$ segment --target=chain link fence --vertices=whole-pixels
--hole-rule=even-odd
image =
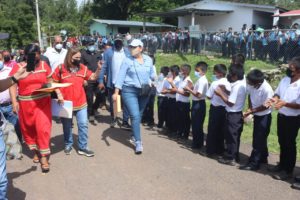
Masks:
[[[205,32],[199,32],[198,37],[191,38],[188,31],[180,32],[148,33],[144,34],[132,34],[131,36],[142,40],[144,44],[144,49],[150,54],[154,54],[158,51],[165,53],[183,53],[218,55],[225,57],[230,57],[235,54],[240,53],[244,55],[246,59],[287,63],[292,58],[296,56],[300,56],[300,30],[286,29],[275,30],[246,31],[236,32],[223,32],[219,31]]]

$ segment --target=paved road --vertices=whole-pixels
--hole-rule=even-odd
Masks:
[[[24,199],[35,200],[125,200],[193,200],[210,199],[208,200],[223,199],[237,200],[250,199],[260,200],[270,199],[274,200],[289,199],[293,200],[300,199],[300,191],[291,190],[289,182],[274,181],[265,169],[255,172],[247,172],[239,170],[235,167],[221,165],[215,160],[202,157],[198,151],[192,151],[187,147],[190,143],[179,143],[169,139],[163,135],[143,127],[144,154],[138,156],[134,154],[133,147],[128,140],[130,132],[116,128],[111,130],[107,122],[109,118],[106,113],[100,119],[101,123],[96,126],[90,125],[89,130],[90,136],[89,140],[90,148],[94,150],[96,154],[94,158],[81,157],[74,151],[67,157],[63,152],[63,145],[62,126],[54,123],[52,134],[52,142],[51,171],[47,174],[42,174],[39,165],[33,164],[30,158],[30,154],[26,151],[24,157],[21,161],[17,160],[9,161],[7,165],[8,169],[9,186],[8,197],[13,200],[20,200]],[[250,150],[250,145],[241,145],[242,158],[244,162]],[[271,155],[271,165],[276,163],[278,155]],[[296,172],[300,172],[299,167]]]

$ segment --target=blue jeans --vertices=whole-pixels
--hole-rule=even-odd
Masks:
[[[77,121],[78,133],[78,147],[83,150],[87,148],[88,134],[88,122],[87,111],[87,107],[86,107],[79,110],[73,112],[73,116],[75,116]],[[66,118],[61,118],[62,123],[63,127],[64,136],[65,148],[69,148],[72,147],[73,143],[72,126],[72,119]]]
[[[3,138],[2,132],[0,129],[0,199],[2,200],[6,200],[7,186],[8,183],[6,169],[6,149],[5,144]]]
[[[133,87],[123,86],[122,91],[122,95],[124,102],[124,103],[128,110],[130,116],[133,134],[136,141],[141,141],[140,127],[141,117],[148,101],[149,97],[150,96],[142,96],[144,97],[139,96],[140,89],[138,88]]]
[[[12,105],[7,105],[9,106],[2,106],[1,105],[0,110],[3,114],[7,121],[14,125],[14,128],[18,138],[21,143],[22,143],[22,137],[20,127],[18,116],[14,113],[13,114],[13,110]]]

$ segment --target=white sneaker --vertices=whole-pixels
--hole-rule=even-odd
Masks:
[[[141,154],[143,152],[143,148],[142,143],[141,141],[136,141],[135,144],[135,149],[136,147],[135,152],[137,154]]]

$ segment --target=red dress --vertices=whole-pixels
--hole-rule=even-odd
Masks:
[[[38,150],[42,156],[49,155],[50,153],[50,149],[49,147],[51,131],[52,124],[51,101],[50,94],[47,93],[35,92],[35,90],[41,88],[42,85],[48,82],[47,79],[51,77],[51,69],[44,61],[40,61],[39,65],[34,72],[24,79],[18,81],[18,90],[19,112],[18,114],[19,118],[21,131],[24,139],[27,144],[31,150]],[[14,75],[19,68],[19,64],[11,70],[10,76]]]
[[[72,83],[72,85],[68,87],[64,88],[60,88],[60,90],[63,96],[64,100],[72,101],[73,103],[73,110],[75,111],[80,110],[83,108],[87,107],[87,103],[86,96],[83,85],[84,81],[85,80],[89,80],[90,76],[92,75],[92,71],[91,71],[84,65],[80,64],[80,68],[77,72],[73,73],[68,71],[63,64],[62,65],[57,67],[54,72],[52,77],[54,82],[67,83]]]

